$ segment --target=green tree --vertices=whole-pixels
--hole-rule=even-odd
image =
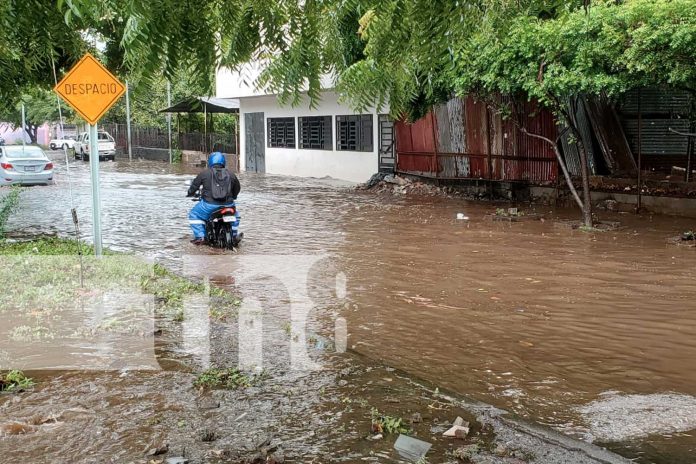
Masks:
[[[320,98],[321,76],[333,73],[338,90],[356,109],[389,104],[393,115],[416,120],[434,104],[450,98],[453,93],[473,93],[494,102],[493,95],[535,99],[555,113],[575,133],[571,109],[581,95],[614,97],[633,87],[645,85],[672,85],[692,90],[696,87],[694,0],[467,0],[303,0],[237,0],[192,2],[185,0],[155,0],[141,3],[128,0],[59,0],[57,6],[68,25],[67,30],[93,31],[105,36],[111,59],[121,61],[135,83],[163,76],[173,82],[179,72],[186,72],[208,94],[212,89],[212,74],[219,65],[234,68],[251,60],[259,60],[267,65],[259,83],[278,93],[281,102],[296,104],[306,90],[312,102]],[[586,224],[592,224],[585,150],[581,146],[584,199],[577,197]],[[9,10],[30,16],[30,9],[18,10],[19,0],[11,0]],[[40,7],[44,19],[46,10],[56,11],[39,0],[29,2]],[[39,30],[40,43],[45,44],[48,32]]]
[[[71,27],[66,26],[64,16],[54,0],[3,0],[0,4],[0,76],[0,110],[8,111],[13,108],[23,93],[32,87],[39,86],[50,88],[54,82],[53,69],[54,62],[58,70],[66,69],[76,62],[88,47],[81,35],[82,21],[78,21]]]
[[[31,143],[36,143],[38,128],[45,123],[60,123],[57,95],[51,91],[38,87],[33,87],[20,96],[19,102],[13,107],[0,109],[0,120],[9,125],[13,129],[18,127],[22,128],[30,138]],[[61,103],[63,121],[73,121],[75,118],[74,112]],[[25,111],[25,119],[26,125],[22,126],[22,115],[21,110],[23,104]]]
[[[159,112],[167,107],[167,79],[162,74],[148,79],[141,76],[138,81],[129,80],[131,113],[132,124],[144,127],[154,127],[162,129],[166,128],[166,114]],[[171,82],[171,100],[173,104],[189,98],[209,95],[210,90],[201,85],[194,76],[185,71],[178,71]],[[125,98],[123,98],[103,117],[102,122],[107,122],[123,123],[126,118],[126,111]],[[179,119],[185,131],[203,130],[203,114],[182,114]],[[225,117],[220,119],[226,121]]]

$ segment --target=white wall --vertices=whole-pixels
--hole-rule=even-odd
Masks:
[[[10,123],[0,122],[0,136],[4,138],[7,145],[19,143],[22,144],[22,137],[27,144],[31,142],[29,135],[22,128],[13,128]],[[37,129],[37,143],[43,145],[48,145],[51,136],[50,126],[45,123]]]
[[[366,182],[378,169],[378,113],[373,110],[373,152],[336,151],[336,115],[349,115],[354,113],[349,107],[338,103],[336,94],[332,91],[324,91],[321,99],[316,108],[310,109],[307,98],[299,107],[280,107],[276,96],[265,96],[240,98],[240,149],[242,170],[245,170],[245,113],[264,112],[265,155],[266,173],[305,177],[330,177],[355,182]],[[333,150],[322,150],[271,148],[267,147],[267,119],[275,117],[299,117],[302,116],[332,116]],[[299,146],[298,121],[295,120],[296,146]]]
[[[257,83],[258,79],[264,68],[264,63],[256,61],[243,65],[237,70],[233,71],[227,68],[219,68],[216,73],[216,98],[238,98],[269,95],[271,93],[262,88],[258,88]],[[320,76],[321,89],[329,89],[333,88],[335,79],[333,73]]]

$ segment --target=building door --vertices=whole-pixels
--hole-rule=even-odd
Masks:
[[[380,172],[395,172],[395,144],[394,121],[387,115],[379,115],[379,157],[378,168]]]
[[[264,124],[264,112],[256,112],[254,113],[245,113],[245,149],[246,171],[263,173],[265,170],[265,147]]]

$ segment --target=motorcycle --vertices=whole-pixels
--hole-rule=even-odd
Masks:
[[[243,237],[243,233],[239,233],[237,237],[233,237],[232,230],[232,224],[236,222],[236,206],[221,206],[219,209],[213,212],[205,224],[206,236],[206,243],[209,247],[233,250],[238,247]],[[192,201],[197,202],[201,200],[200,192],[193,197]]]

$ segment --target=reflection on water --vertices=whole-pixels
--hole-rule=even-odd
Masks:
[[[688,456],[696,441],[682,437],[673,442],[664,435],[695,427],[667,406],[684,404],[690,412],[696,393],[696,372],[692,368],[696,353],[696,251],[666,244],[666,238],[693,227],[687,220],[659,217],[610,216],[624,225],[619,231],[591,234],[555,227],[553,217],[572,217],[572,213],[539,210],[548,220],[510,224],[484,221],[484,217],[493,207],[452,199],[378,197],[353,192],[333,181],[241,174],[242,190],[239,201],[246,241],[241,253],[290,254],[313,253],[331,255],[331,269],[312,282],[334,289],[339,270],[346,277],[346,303],[336,307],[335,293],[313,292],[314,304],[328,314],[338,310],[348,321],[349,347],[455,392],[486,401],[584,438],[605,441],[635,439],[628,447],[657,449],[655,457],[669,447],[674,455]],[[104,243],[110,248],[148,253],[177,264],[181,255],[195,251],[188,244],[187,210],[193,205],[183,196],[194,171],[143,162],[102,164],[102,184]],[[21,211],[13,218],[14,227],[70,234],[70,204],[65,176],[59,172],[57,185],[25,191]],[[84,233],[89,233],[90,211],[87,164],[73,169],[73,186]],[[455,220],[460,211],[472,219],[466,222]],[[660,407],[659,421],[647,411]],[[631,420],[610,420],[618,414]]]

